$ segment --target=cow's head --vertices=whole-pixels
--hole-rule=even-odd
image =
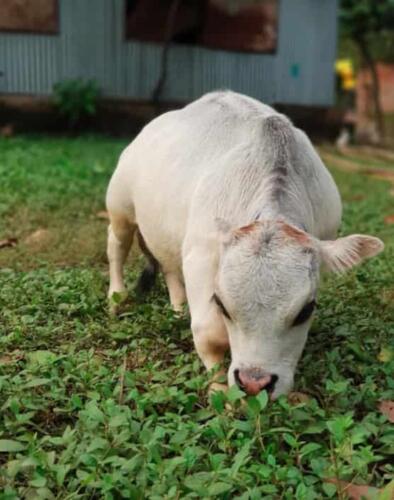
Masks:
[[[223,316],[229,335],[232,358],[228,376],[230,385],[237,383],[249,394],[256,394],[263,388],[267,389],[274,398],[291,390],[296,366],[305,344],[316,304],[320,264],[324,263],[330,270],[343,272],[364,260],[377,254],[383,249],[383,243],[377,238],[364,235],[352,235],[332,241],[320,241],[302,230],[281,220],[259,221],[237,229],[232,229],[222,221],[218,221],[222,244],[222,248],[214,298]]]

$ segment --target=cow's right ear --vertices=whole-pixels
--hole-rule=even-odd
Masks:
[[[325,263],[329,270],[339,273],[343,273],[354,266],[360,264],[364,259],[373,257],[379,253],[384,249],[384,243],[378,238],[367,235],[354,234],[349,236],[336,239],[332,241],[319,241],[318,245],[323,262]]]

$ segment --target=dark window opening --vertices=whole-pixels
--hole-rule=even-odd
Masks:
[[[176,13],[170,37],[170,41],[177,43],[193,44],[198,42],[203,18],[204,2],[199,2],[195,0],[126,0],[126,38],[150,42],[162,42],[166,40],[167,25],[174,2],[177,3]]]
[[[277,46],[278,0],[252,0],[248,2],[244,0],[187,0],[126,0],[126,39],[132,39],[141,41],[162,43],[169,39],[172,43],[194,44],[212,48],[236,51],[263,52],[274,52]]]

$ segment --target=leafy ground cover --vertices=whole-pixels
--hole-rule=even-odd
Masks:
[[[145,303],[136,299],[118,319],[108,317],[106,305],[107,272],[105,258],[106,221],[96,215],[102,208],[106,184],[125,141],[101,138],[57,139],[30,137],[0,140],[0,240],[17,239],[16,245],[0,248],[0,498],[76,498],[150,498],[297,499],[344,498],[355,493],[348,483],[372,486],[361,490],[363,494],[388,500],[392,494],[394,429],[388,418],[378,409],[381,401],[394,399],[393,335],[394,331],[394,225],[383,222],[394,213],[394,199],[390,182],[338,169],[332,170],[344,197],[343,233],[362,232],[378,235],[387,243],[384,254],[344,276],[326,276],[323,281],[317,314],[296,380],[296,390],[307,396],[269,403],[265,392],[241,405],[242,393],[235,389],[207,400],[208,379],[193,349],[187,318],[176,317],[169,308],[162,282]],[[142,262],[136,256],[126,278],[131,290]],[[332,165],[340,167],[342,156],[331,150]],[[390,162],[379,158],[378,167],[391,168]],[[233,410],[225,409],[226,402],[231,402]]]

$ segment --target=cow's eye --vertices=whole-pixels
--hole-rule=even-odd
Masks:
[[[229,314],[219,297],[215,294],[212,297],[215,302],[223,314],[225,316],[229,319],[231,319]]]
[[[312,301],[306,304],[301,310],[293,322],[293,326],[296,326],[301,324],[307,321],[310,317],[315,309],[316,303],[313,299]]]

